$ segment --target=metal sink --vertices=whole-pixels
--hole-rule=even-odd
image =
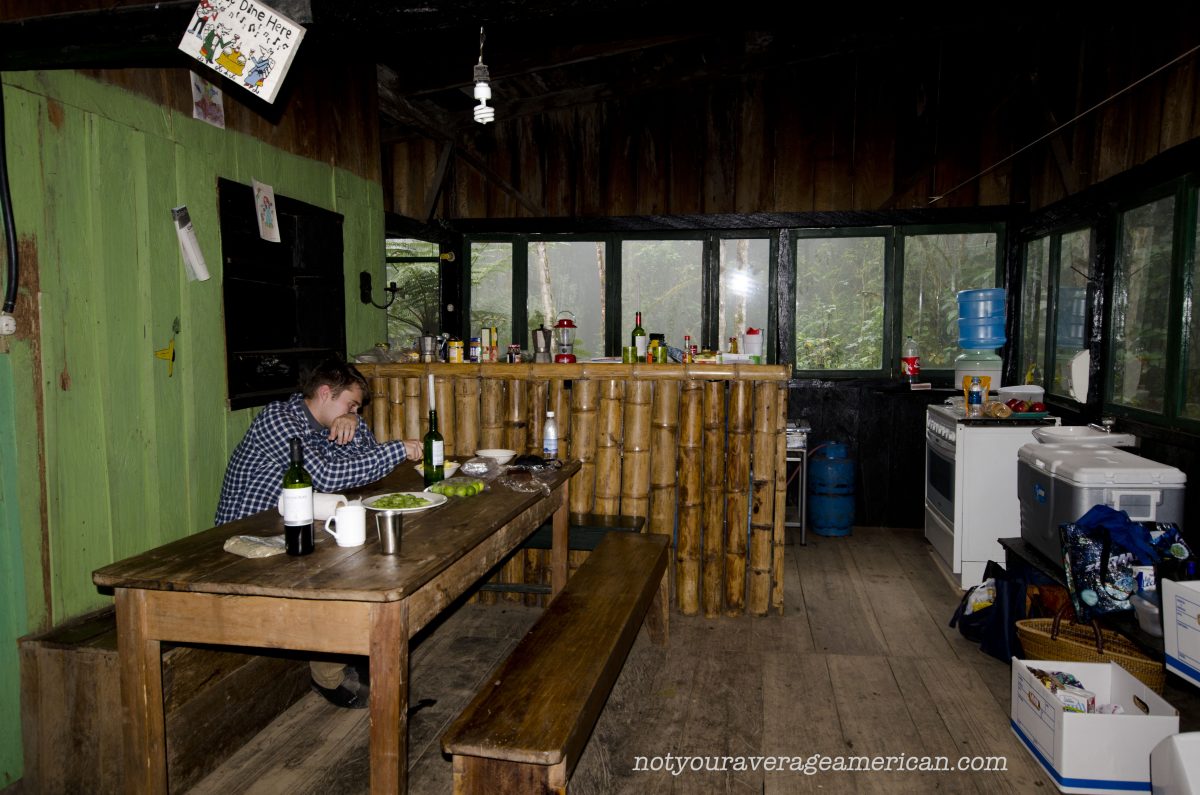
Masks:
[[[1136,439],[1132,434],[1107,432],[1083,425],[1075,426],[1041,426],[1033,430],[1033,437],[1042,443],[1065,444],[1076,444],[1086,446],[1116,446],[1127,447],[1136,445]]]

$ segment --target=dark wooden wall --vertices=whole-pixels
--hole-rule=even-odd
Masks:
[[[497,123],[474,127],[456,143],[529,200],[523,203],[464,158],[453,158],[434,215],[447,219],[536,216],[530,205],[553,217],[887,209],[929,206],[929,200],[967,182],[933,206],[1025,205],[1033,210],[1127,169],[1200,134],[1200,110],[1196,101],[1200,60],[1194,54],[1136,86],[1062,132],[976,179],[971,179],[1025,145],[1138,80],[1198,44],[1198,13],[1181,9],[1116,17],[1078,16],[1048,27],[1031,17],[1025,27],[964,31],[921,42],[893,42],[823,59],[779,65],[755,72],[749,52],[746,71],[651,88],[613,99],[506,119],[504,97],[496,88]],[[423,219],[443,146],[416,136],[385,145],[385,200],[395,213]]]

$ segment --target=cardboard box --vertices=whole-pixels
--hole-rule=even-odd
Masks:
[[[1200,688],[1200,581],[1177,582],[1163,579],[1159,584],[1162,600],[1163,638],[1166,669]]]
[[[1152,793],[1200,793],[1200,731],[1175,735],[1165,739],[1151,753],[1151,765]]]
[[[1178,711],[1116,663],[1099,664],[1052,661],[1025,661],[1012,658],[1011,727],[1024,746],[1043,767],[1061,792],[1071,793],[1150,791],[1150,753],[1161,740],[1179,732]],[[1096,695],[1097,705],[1119,703],[1126,714],[1082,714],[1065,711],[1060,703],[1030,671],[1029,667],[1071,673]]]

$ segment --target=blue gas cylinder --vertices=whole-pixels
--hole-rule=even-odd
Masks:
[[[851,533],[854,520],[855,461],[850,458],[847,445],[835,441],[825,444],[812,458],[809,468],[809,526],[813,533],[823,536],[846,536]]]

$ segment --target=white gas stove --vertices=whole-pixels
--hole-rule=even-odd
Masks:
[[[965,418],[961,406],[932,405],[927,408],[926,431],[927,450],[925,501],[926,505],[925,534],[963,589],[979,583],[988,560],[1003,561],[1003,551],[996,539],[1021,535],[1017,481],[1017,450],[1024,444],[1035,441],[1031,431],[1037,427],[1060,424],[1057,417],[1019,419]]]

